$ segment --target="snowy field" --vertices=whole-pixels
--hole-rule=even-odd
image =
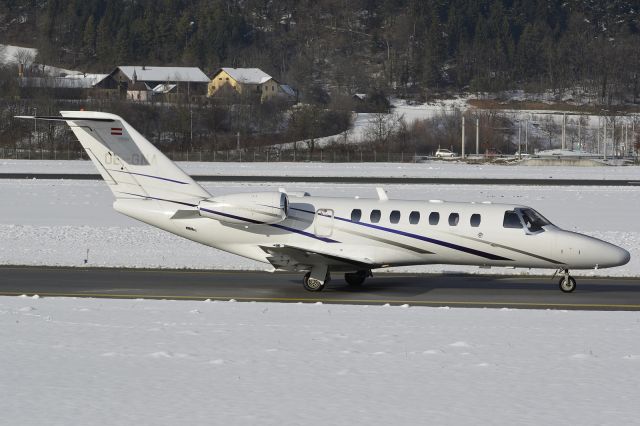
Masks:
[[[178,162],[177,164],[190,175],[279,176],[327,176],[340,177],[363,176],[386,177],[459,178],[500,178],[504,179],[517,178],[550,179],[626,179],[640,181],[640,166],[626,166],[614,167],[610,166],[594,167],[504,165],[487,164],[477,165],[458,162],[434,161],[424,163],[283,163],[249,162],[245,163],[225,162]],[[95,167],[90,161],[74,160],[20,160],[0,159],[0,173],[56,173],[97,174]]]
[[[265,270],[271,267],[191,242],[120,215],[112,209],[113,197],[104,181],[27,180],[0,180],[0,264],[83,266],[89,250],[87,266]],[[624,266],[610,269],[575,271],[575,275],[602,276],[640,276],[640,222],[637,217],[640,200],[640,187],[571,187],[444,185],[385,185],[391,198],[422,200],[439,199],[455,201],[487,201],[513,203],[529,205],[539,210],[553,222],[562,228],[584,233],[616,244],[631,252],[631,262]],[[308,191],[316,196],[376,197],[375,185],[309,184],[284,185],[289,191]],[[397,272],[424,273],[458,272],[506,274],[550,274],[554,271],[504,268],[482,269],[475,267],[431,265],[392,269]],[[204,183],[205,188],[214,195],[275,190],[283,184],[265,182],[261,183]]]
[[[640,312],[597,312],[471,309],[172,301],[0,297],[0,339],[4,342],[0,357],[0,412],[6,425],[352,425],[628,425],[639,423],[638,384],[640,380]]]

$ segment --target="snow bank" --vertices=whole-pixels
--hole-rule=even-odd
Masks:
[[[24,298],[0,297],[0,338],[5,343],[1,352],[0,411],[8,425],[124,424],[325,425],[458,424],[610,425],[635,424],[640,414],[636,389],[640,376],[640,312],[601,312],[465,309],[175,301]]]
[[[289,163],[283,162],[271,163],[249,162],[245,163],[223,162],[177,162],[178,165],[190,175],[243,176],[327,176],[340,177],[344,176],[387,177],[463,178],[476,179],[484,178],[585,179],[621,179],[640,180],[640,166],[600,167],[534,166],[517,165],[473,164],[439,161],[432,161],[425,163]],[[90,161],[74,160],[20,160],[0,159],[0,173],[54,173],[97,174],[95,167]]]

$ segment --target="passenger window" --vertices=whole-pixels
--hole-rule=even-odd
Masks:
[[[459,221],[459,214],[457,213],[452,213],[449,215],[448,222],[450,226],[456,226],[458,226],[457,225]]]
[[[361,217],[362,213],[360,209],[353,209],[351,213],[351,221],[355,222],[359,222],[361,219]]]
[[[420,220],[420,213],[417,211],[412,211],[410,214],[409,219],[409,223],[412,224],[418,224]]]
[[[472,214],[470,218],[470,225],[473,227],[477,227],[480,225],[481,221],[481,215],[479,214]]]
[[[507,211],[504,216],[503,223],[503,227],[506,228],[516,228],[520,229],[522,228],[522,224],[518,215],[515,211]]]
[[[438,212],[431,212],[429,216],[429,224],[432,225],[437,225],[439,222],[439,218],[440,216]]]
[[[392,224],[396,224],[399,223],[400,219],[401,216],[400,211],[395,210],[390,213],[390,221]]]
[[[371,214],[370,215],[370,221],[373,223],[377,223],[379,222],[381,218],[381,214],[380,210],[372,210]]]

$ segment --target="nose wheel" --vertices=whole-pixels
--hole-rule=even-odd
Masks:
[[[570,293],[574,291],[576,287],[576,280],[572,277],[569,275],[569,271],[568,270],[564,270],[564,276],[560,279],[559,283],[559,287],[562,292],[566,293]]]

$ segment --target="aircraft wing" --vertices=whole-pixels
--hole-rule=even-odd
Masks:
[[[262,251],[263,250],[270,255],[266,259],[271,263],[273,267],[279,270],[298,270],[311,269],[314,265],[321,264],[327,264],[333,269],[343,269],[347,270],[360,269],[366,270],[379,267],[381,266],[370,259],[347,256],[337,255],[316,250],[312,250],[305,248],[288,245],[282,245],[280,246],[261,246]]]

